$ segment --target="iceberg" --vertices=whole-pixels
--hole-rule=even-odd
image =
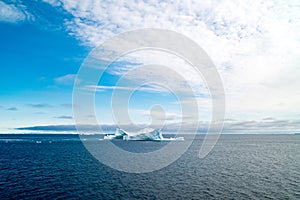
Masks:
[[[104,137],[104,139],[109,139],[107,140],[116,139],[121,139],[123,140],[125,135],[126,137],[128,134],[124,131],[121,129],[117,128],[114,134],[106,134]]]
[[[184,141],[184,138],[182,137],[176,137],[164,138],[162,134],[161,129],[155,129],[147,128],[135,133],[129,133],[124,131],[124,130],[117,128],[114,134],[108,134],[104,136],[105,141],[106,140],[110,140],[117,139],[128,141],[175,141]]]

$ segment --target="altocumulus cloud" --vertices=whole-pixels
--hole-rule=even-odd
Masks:
[[[18,6],[13,4],[8,4],[1,1],[0,2],[0,21],[12,23],[16,23],[28,20],[32,20],[33,18],[33,16],[28,12],[26,7],[23,5]]]
[[[111,37],[122,32],[140,28],[162,28],[177,31],[191,38],[204,48],[212,58],[216,65],[224,82],[227,101],[227,113],[237,113],[250,110],[256,112],[263,109],[270,111],[272,115],[287,115],[296,109],[300,109],[300,96],[297,92],[300,85],[299,56],[300,42],[299,38],[300,32],[300,24],[299,17],[300,9],[299,2],[291,0],[251,1],[228,1],[224,0],[218,1],[174,1],[166,2],[157,0],[151,1],[121,1],[115,2],[91,0],[82,1],[64,0],[44,0],[54,7],[61,8],[74,17],[65,20],[65,25],[70,34],[80,39],[84,44],[94,47]],[[58,78],[57,83],[63,84],[73,77],[71,75]],[[288,96],[293,98],[284,98]]]

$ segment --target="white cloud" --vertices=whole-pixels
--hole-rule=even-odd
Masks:
[[[115,67],[109,69],[110,73],[118,75],[123,75],[122,79],[131,80],[141,84],[144,83],[156,83],[170,89],[172,91],[176,94],[178,94],[178,92],[188,94],[191,96],[197,96],[202,95],[209,96],[209,92],[203,79],[200,73],[192,66],[182,59],[174,55],[167,53],[163,51],[151,50],[146,50],[142,51],[138,51],[130,54],[130,58],[126,57],[119,58],[122,59],[129,60],[135,58],[137,63],[143,63],[139,65],[122,65]]]
[[[97,92],[102,92],[106,90],[114,90],[112,91],[120,90],[137,91],[154,92],[160,93],[163,92],[167,92],[169,91],[164,88],[160,87],[156,85],[146,85],[142,86],[135,88],[137,87],[133,87],[115,86],[110,86],[94,85],[90,85],[89,87],[88,85],[86,89],[89,90],[93,91],[94,89]]]
[[[55,78],[54,80],[57,84],[66,85],[72,85],[74,82],[77,75],[75,74],[69,74],[59,77]]]
[[[0,2],[0,21],[8,22],[11,23],[15,23],[27,20],[27,19],[32,18],[28,12],[27,12],[25,7],[23,5],[18,7],[12,4],[7,4],[1,1]]]
[[[227,103],[227,114],[241,113],[239,117],[243,118],[243,112],[267,112],[275,115],[293,112],[300,109],[300,96],[299,92],[300,84],[300,60],[300,4],[298,0],[249,1],[251,0],[239,1],[222,0],[202,1],[193,0],[185,1],[172,1],[168,2],[158,1],[118,1],[114,2],[91,0],[82,1],[70,0],[61,0],[62,4],[65,10],[72,14],[75,18],[65,22],[68,30],[85,44],[96,46],[110,37],[119,33],[139,28],[164,28],[179,32],[191,38],[204,48],[215,63],[221,75],[225,88]],[[55,1],[54,6],[60,5]]]
[[[54,6],[62,6],[62,2],[58,0],[42,0],[42,1],[50,4]]]
[[[189,117],[188,116],[184,116],[179,112],[172,112],[164,110],[164,108],[157,105],[155,106],[153,106],[150,110],[138,109],[133,109],[129,110],[129,114],[130,114],[132,119],[139,118],[141,121],[142,122],[148,121],[150,125],[151,122],[153,125],[164,124],[166,125],[167,124],[180,122],[185,119]]]

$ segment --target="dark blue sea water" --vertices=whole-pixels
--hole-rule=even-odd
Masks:
[[[129,174],[112,169],[100,163],[90,155],[76,135],[0,135],[0,199],[98,199],[227,199],[300,199],[300,135],[222,135],[212,152],[204,159],[197,158],[199,147],[202,142],[203,136],[199,136],[187,152],[179,159],[169,166],[158,171],[144,174]],[[162,142],[120,142],[115,145],[134,151],[157,149],[166,144]],[[96,141],[98,136],[88,138]]]

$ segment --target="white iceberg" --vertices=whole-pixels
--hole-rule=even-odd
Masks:
[[[129,133],[124,131],[124,130],[117,128],[115,133],[113,134],[108,134],[104,136],[104,139],[110,140],[115,139],[117,139],[129,141],[175,141],[173,140],[180,141],[184,141],[184,138],[182,137],[178,137],[164,138],[162,134],[161,129],[155,129],[147,128],[135,133]]]
[[[126,137],[128,134],[124,131],[121,129],[117,128],[114,134],[106,134],[104,137],[104,139],[109,139],[107,140],[116,139],[121,139],[123,140],[125,135]]]

